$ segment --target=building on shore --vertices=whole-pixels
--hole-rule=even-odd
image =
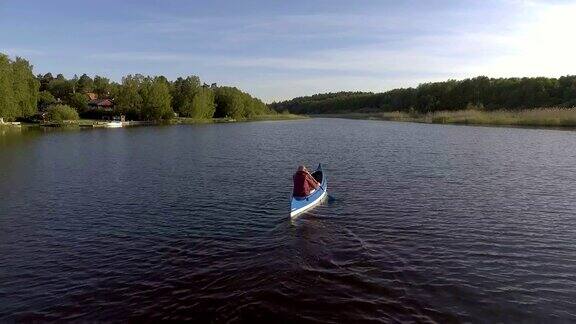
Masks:
[[[88,99],[89,99],[88,104],[88,108],[91,110],[97,110],[109,112],[113,111],[114,105],[114,103],[112,99],[106,98],[99,98],[97,94],[95,93],[87,93]]]
[[[110,112],[113,111],[114,105],[113,101],[110,99],[95,99],[89,101],[88,104],[89,109],[94,110],[99,110],[106,111]]]

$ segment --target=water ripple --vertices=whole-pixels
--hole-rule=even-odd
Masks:
[[[0,144],[0,320],[26,322],[63,321],[99,321],[290,322],[353,323],[428,322],[576,322],[576,185],[575,148],[565,145],[573,140],[572,132],[322,119],[309,121],[124,129],[117,132],[55,132],[41,136],[22,134],[16,145]],[[287,217],[292,172],[297,164],[323,162],[328,174],[331,199],[293,223]]]

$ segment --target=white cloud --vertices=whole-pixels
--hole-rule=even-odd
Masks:
[[[507,20],[484,22],[481,12],[447,12],[440,17],[453,19],[446,22],[423,13],[411,13],[402,17],[388,16],[376,13],[367,15],[347,14],[324,14],[279,16],[264,20],[242,17],[236,19],[207,17],[199,19],[162,19],[146,23],[145,29],[155,32],[173,34],[207,31],[217,36],[223,50],[147,52],[118,51],[90,55],[91,59],[114,61],[141,61],[167,65],[176,63],[180,66],[203,67],[204,71],[217,70],[230,70],[230,76],[225,81],[253,91],[269,101],[318,92],[349,90],[381,91],[399,86],[414,86],[421,82],[486,75],[494,77],[519,76],[557,76],[576,73],[576,44],[573,40],[576,29],[576,4],[509,0]],[[268,42],[291,39],[297,43],[313,38],[327,42],[330,46],[310,46],[302,50],[286,48],[286,51],[259,51]],[[363,38],[363,42],[344,43],[331,42],[335,37]],[[252,51],[235,52],[235,46],[248,46],[252,42],[261,43]],[[467,23],[465,19],[473,19],[475,23]],[[398,40],[393,42],[388,41],[389,36]]]

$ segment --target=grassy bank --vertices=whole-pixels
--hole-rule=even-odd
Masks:
[[[282,113],[278,114],[258,115],[247,119],[247,121],[264,121],[283,120],[293,120],[304,119],[308,118],[308,117],[301,115],[292,114],[286,113]]]
[[[290,114],[268,114],[264,115],[258,115],[250,118],[238,120],[230,118],[222,118],[202,119],[198,119],[182,117],[178,117],[171,120],[171,123],[176,124],[196,124],[219,123],[241,122],[252,121],[262,121],[285,120],[291,120],[304,119],[309,117],[300,115]]]
[[[467,110],[453,111],[442,111],[423,114],[411,114],[403,112],[363,113],[330,114],[324,115],[315,115],[319,117],[331,117],[357,119],[365,119],[415,122],[426,123],[449,124],[490,125],[515,126],[548,127],[571,127],[576,128],[576,108],[541,108],[536,109],[513,111],[500,110],[496,111]]]

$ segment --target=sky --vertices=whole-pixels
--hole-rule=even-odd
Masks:
[[[150,0],[48,1],[0,0],[0,53],[25,57],[33,64],[35,73],[61,73],[68,77],[78,74],[102,75],[118,82],[126,74],[163,75],[170,79],[197,74],[203,82],[235,86],[269,102],[318,93],[341,91],[367,91],[380,92],[399,87],[416,86],[420,83],[478,76],[501,77],[541,76],[554,77],[576,73],[576,1],[544,0],[459,1],[437,0],[410,1],[362,0],[283,0],[228,0],[194,1],[174,0],[154,1]]]

